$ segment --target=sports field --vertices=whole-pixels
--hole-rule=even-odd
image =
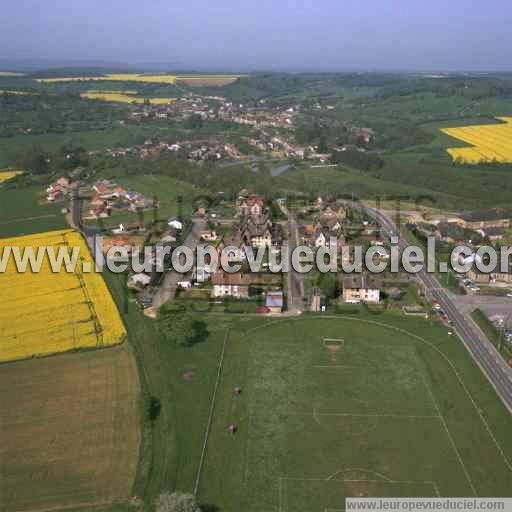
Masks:
[[[512,117],[498,117],[497,119],[504,122],[497,124],[492,124],[468,126],[452,128],[444,128],[440,130],[450,136],[463,141],[472,146],[465,148],[450,148],[447,150],[453,160],[471,164],[496,162],[501,163],[508,163],[512,162]]]
[[[231,331],[225,343],[214,400],[211,429],[206,444],[204,463],[199,475],[199,496],[203,502],[214,503],[223,510],[302,512],[343,510],[345,496],[499,496],[512,494],[512,443],[506,433],[512,427],[510,418],[457,339],[448,335],[445,330],[424,320],[397,323],[428,334],[428,339],[393,326],[381,325],[382,318],[368,319],[351,318],[321,319],[310,318],[281,320],[245,331]],[[237,425],[237,434],[228,433],[228,425]],[[238,396],[233,390],[239,386],[243,390]]]
[[[126,502],[131,497],[138,461],[140,437],[140,387],[134,358],[128,344],[107,350],[63,355],[55,357],[7,364],[0,367],[0,401],[2,405],[2,418],[0,422],[0,510],[7,512],[31,512],[76,509],[80,506],[88,507],[80,510],[99,510],[96,506],[119,501]]]

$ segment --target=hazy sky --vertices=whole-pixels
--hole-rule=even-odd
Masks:
[[[495,70],[512,69],[512,6],[510,0],[317,0],[306,1],[262,0],[86,0],[1,0],[0,58],[26,58],[100,60],[133,63],[173,63],[186,67],[241,69],[354,69]]]

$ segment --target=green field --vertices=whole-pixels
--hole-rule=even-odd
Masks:
[[[50,205],[43,202],[45,186],[32,186],[20,188],[13,188],[9,185],[4,185],[0,187],[0,237],[18,236],[57,229],[61,229],[67,226],[64,215],[59,211],[64,207],[64,203]]]
[[[197,314],[208,325],[209,339],[185,350],[162,338],[152,321],[144,318],[124,293],[123,277],[118,275],[107,279],[123,313],[139,365],[144,392],[161,400],[161,416],[153,423],[146,423],[139,470],[134,492],[150,504],[163,489],[192,492],[199,481],[198,500],[224,511],[320,511],[343,508],[343,498],[348,495],[391,496],[509,496],[512,488],[512,441],[510,437],[512,419],[459,340],[436,321],[408,317],[395,313],[375,315],[361,311],[348,315],[273,320],[243,315]],[[228,433],[230,423],[239,427],[235,436]],[[232,393],[236,386],[243,388],[240,396]]]
[[[416,331],[429,331],[428,338],[423,339],[406,332],[358,318],[308,319],[284,320],[244,332],[231,332],[227,342],[199,494],[202,501],[218,505],[222,510],[267,511],[308,511],[343,510],[345,496],[493,496],[510,495],[512,491],[512,442],[506,432],[512,422],[464,351],[459,342],[424,320],[400,321]],[[238,434],[230,435],[227,429],[230,424],[237,424]],[[233,388],[242,386],[242,395],[234,396]],[[398,318],[388,317],[381,320],[394,324]]]

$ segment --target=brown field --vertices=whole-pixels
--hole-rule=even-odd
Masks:
[[[240,76],[232,76],[204,77],[198,76],[196,77],[177,77],[177,81],[186,85],[194,87],[194,86],[199,87],[222,86],[228,85],[236,81]]]
[[[100,505],[130,499],[136,472],[140,437],[139,400],[139,383],[135,361],[127,343],[118,347],[101,350],[5,364],[0,366],[0,401],[2,408],[0,427],[0,510],[9,512],[58,510],[71,507]]]

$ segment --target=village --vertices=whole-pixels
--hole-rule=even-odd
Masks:
[[[301,105],[294,103],[279,105],[267,105],[267,100],[263,99],[254,104],[235,104],[225,98],[216,96],[202,96],[191,93],[187,94],[166,105],[136,104],[130,105],[126,120],[120,121],[121,125],[143,125],[150,122],[171,120],[186,128],[198,129],[203,122],[216,121],[235,124],[247,129],[241,131],[238,139],[243,140],[243,148],[228,137],[216,134],[207,138],[176,138],[170,139],[162,137],[148,139],[141,144],[90,151],[89,155],[104,155],[114,158],[134,156],[144,159],[154,158],[166,152],[175,153],[193,162],[200,163],[223,160],[232,161],[251,161],[255,156],[275,160],[304,160],[319,164],[330,164],[334,155],[351,150],[364,153],[376,136],[375,131],[369,128],[361,128],[348,123],[338,127],[346,133],[347,142],[334,146],[330,152],[317,145],[301,145],[296,142],[294,133],[301,111]],[[318,110],[323,108],[317,104]]]
[[[269,199],[244,189],[240,191],[232,208],[198,205],[191,216],[159,217],[159,200],[120,186],[116,181],[102,178],[79,187],[81,223],[95,234],[102,234],[103,252],[122,247],[130,254],[161,246],[168,246],[171,251],[183,244],[195,249],[208,246],[215,250],[219,262],[225,247],[231,247],[230,260],[240,263],[240,270],[232,274],[204,263],[182,275],[170,270],[170,258],[159,262],[155,251],[153,264],[169,269],[162,274],[153,269],[128,273],[126,286],[146,315],[153,317],[160,303],[164,288],[171,291],[163,295],[164,299],[199,301],[215,308],[235,307],[237,311],[262,315],[286,315],[304,312],[320,313],[363,304],[367,307],[393,309],[407,315],[439,317],[450,329],[450,317],[439,307],[430,308],[423,287],[407,272],[373,274],[368,272],[345,273],[345,264],[353,264],[356,248],[390,248],[390,238],[376,221],[346,200],[328,196],[318,196],[315,201],[289,205],[285,199]],[[454,247],[464,245],[475,251],[484,246],[499,247],[511,241],[512,209],[496,208],[486,210],[463,212],[435,212],[424,209],[401,212],[401,234],[412,243],[426,246],[427,237],[436,237],[436,257],[442,262]],[[501,298],[512,297],[512,271],[481,272],[477,267],[477,255],[459,261],[469,266],[466,273],[447,272],[443,282],[461,308],[477,303],[497,329],[501,329],[506,343],[512,343],[512,332],[505,327],[507,321]],[[336,274],[321,274],[315,271],[302,275],[272,271],[268,260],[279,261],[284,247],[291,248],[301,244],[316,252],[326,249],[335,250],[338,266]],[[61,177],[47,187],[47,203],[61,202],[72,205],[75,186],[69,178]],[[267,250],[261,267],[254,271],[247,260],[248,251]],[[377,261],[387,260],[390,255],[379,255]]]

